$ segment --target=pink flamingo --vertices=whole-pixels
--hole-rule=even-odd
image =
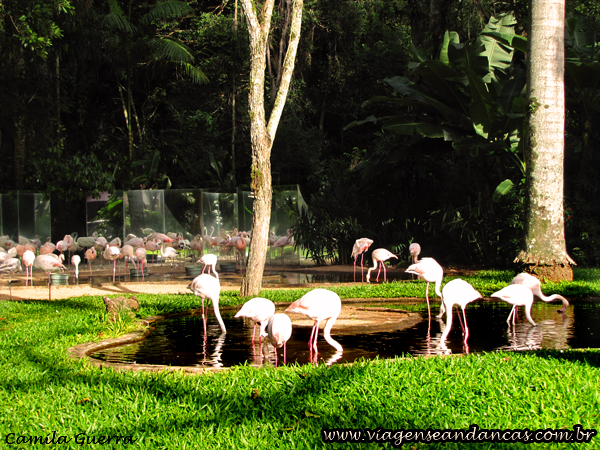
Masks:
[[[511,317],[513,326],[517,315],[519,306],[524,306],[526,318],[533,326],[538,326],[533,320],[531,316],[531,309],[533,302],[533,293],[527,286],[520,284],[511,284],[491,295],[491,297],[499,299],[513,305],[513,306],[506,322],[510,325]]]
[[[278,357],[277,352],[277,348],[283,347],[283,359],[285,365],[286,361],[286,342],[290,339],[292,332],[292,323],[290,318],[285,314],[279,313],[273,315],[270,317],[266,326],[266,330],[268,339],[275,348],[274,350],[275,354],[276,366]]]
[[[366,280],[368,284],[370,281],[370,274],[372,270],[376,269],[379,264],[379,269],[377,277],[377,282],[380,274],[381,268],[382,266],[384,270],[384,281],[387,281],[387,277],[385,263],[388,259],[393,258],[399,259],[396,255],[384,248],[380,248],[373,251],[372,255],[373,263],[373,267],[369,268],[367,274]]]
[[[452,321],[453,307],[455,304],[461,307],[464,320],[464,341],[466,342],[469,335],[465,311],[465,308],[467,304],[482,297],[480,293],[473,288],[469,283],[461,279],[454,279],[446,284],[442,291],[443,298],[439,316],[440,318],[446,311],[446,326],[441,337],[441,341],[445,341],[452,327]],[[460,311],[458,316],[460,321]]]
[[[275,306],[272,301],[261,297],[256,297],[246,302],[238,312],[236,313],[235,318],[244,317],[251,319],[254,323],[252,338],[252,345],[255,341],[255,333],[256,327],[260,322],[259,337],[259,345],[261,345],[261,340],[262,336],[266,336],[265,330],[267,326],[268,319],[275,314]]]
[[[562,301],[563,305],[559,312],[564,312],[569,305],[568,300],[562,296],[558,294],[554,294],[550,296],[546,296],[542,293],[541,288],[541,283],[537,278],[530,274],[526,273],[521,273],[514,277],[510,284],[520,284],[525,286],[529,288],[532,292],[534,296],[540,299],[545,302],[550,302],[554,300],[558,299]]]
[[[356,240],[355,244],[354,244],[351,256],[354,260],[354,280],[356,283],[356,263],[358,255],[361,255],[361,281],[364,281],[364,269],[363,262],[364,254],[373,243],[374,241],[370,239],[366,238],[361,238]]]
[[[279,238],[272,247],[276,248],[279,247],[281,248],[281,255],[282,265],[286,265],[284,263],[284,247],[288,245],[293,245],[294,241],[293,236],[291,232],[291,229],[287,229],[287,235]]]
[[[140,268],[141,266],[142,276],[142,280],[144,280],[144,267],[147,267],[147,251],[144,247],[140,247],[135,250],[135,257],[137,262],[136,264],[137,272],[137,276],[139,277]]]
[[[79,284],[79,278],[78,280],[79,271],[78,267],[81,261],[81,259],[79,255],[73,255],[71,259],[71,263],[73,264],[74,268],[74,273],[75,277],[77,280],[77,284]]]
[[[302,297],[289,305],[285,312],[299,313],[303,314],[314,321],[314,323],[309,341],[309,349],[317,354],[317,341],[320,321],[327,320],[324,330],[324,339],[339,352],[343,351],[342,347],[338,342],[331,338],[330,332],[341,311],[341,300],[338,294],[332,291],[325,289],[319,288],[310,291]]]
[[[134,253],[134,248],[132,245],[128,244],[124,244],[121,248],[120,250],[121,258],[125,259],[126,265],[126,269],[128,269],[128,261],[132,259],[133,259]]]
[[[92,271],[91,267],[92,261],[96,259],[97,255],[96,249],[93,247],[89,247],[86,251],[84,255],[86,260],[88,261],[88,263],[90,271],[90,276],[92,275]]]
[[[427,282],[426,293],[426,298],[428,307],[429,319],[431,318],[430,304],[428,294],[429,284],[433,282],[435,285],[435,293],[442,299],[442,295],[440,288],[443,277],[443,268],[432,258],[422,258],[419,262],[408,267],[405,272],[408,273],[412,273],[420,276]]]
[[[33,276],[32,274],[33,264],[35,260],[35,253],[30,250],[26,250],[23,255],[22,258],[22,262],[25,267],[26,273],[26,287],[28,284],[28,279],[32,280],[31,281],[31,285],[33,286]]]
[[[204,325],[204,330],[206,334],[206,318],[204,304],[204,299],[211,299],[213,304],[213,309],[218,322],[223,333],[227,332],[226,331],[225,325],[222,319],[219,309],[220,284],[218,279],[213,277],[208,274],[201,274],[196,277],[188,287],[191,289],[194,294],[202,299],[202,314]]]
[[[112,260],[113,262],[113,283],[115,283],[116,267],[116,261],[119,257],[120,255],[120,251],[118,247],[107,244],[105,249],[103,253],[103,258],[108,260]]]
[[[414,264],[418,263],[418,258],[420,254],[421,250],[421,246],[417,243],[411,243],[409,247],[409,252],[411,256],[412,262]]]
[[[204,264],[204,266],[202,272],[203,273],[206,268],[210,266],[210,267],[206,273],[210,273],[211,268],[217,279],[219,278],[218,274],[215,269],[217,262],[217,256],[214,254],[204,254],[196,263],[196,264],[200,262]]]

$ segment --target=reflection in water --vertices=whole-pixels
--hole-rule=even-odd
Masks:
[[[405,355],[432,355],[458,353],[473,353],[498,350],[559,349],[596,347],[600,346],[598,333],[594,334],[600,317],[600,305],[581,303],[572,304],[564,313],[557,313],[557,305],[534,302],[532,314],[538,326],[532,327],[521,312],[514,326],[507,327],[506,318],[511,306],[503,302],[489,301],[479,301],[470,304],[466,310],[470,332],[468,343],[464,342],[462,329],[457,326],[450,331],[446,340],[442,342],[441,337],[445,323],[441,320],[432,320],[429,334],[426,303],[421,304],[423,321],[408,329],[390,332],[339,335],[333,330],[333,336],[343,347],[343,354],[330,346],[320,337],[318,345],[317,363],[329,364],[351,362],[361,358],[388,358]],[[149,337],[143,341],[133,344],[104,350],[92,356],[108,361],[147,364],[168,364],[176,366],[199,366],[228,367],[240,364],[259,366],[266,364],[275,365],[274,349],[271,345],[264,356],[258,341],[253,346],[251,338],[254,323],[233,318],[234,311],[224,312],[223,316],[228,332],[223,335],[218,324],[209,322],[206,335],[202,332],[202,322],[199,314],[175,318],[156,323]],[[287,364],[314,362],[315,355],[311,355],[307,344],[312,327],[294,326],[291,339],[287,342]],[[283,350],[279,348],[279,366],[283,361]],[[399,309],[409,302],[397,302]],[[364,306],[374,306],[372,301]]]

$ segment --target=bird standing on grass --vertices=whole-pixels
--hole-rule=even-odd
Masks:
[[[299,313],[309,317],[314,323],[309,340],[309,348],[311,352],[318,353],[317,346],[317,341],[320,321],[327,320],[324,330],[324,339],[339,352],[343,351],[342,347],[338,342],[331,338],[330,332],[341,311],[341,300],[338,294],[332,291],[326,289],[318,288],[310,291],[302,297],[289,305],[285,312]]]

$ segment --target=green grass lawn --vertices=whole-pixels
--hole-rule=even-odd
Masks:
[[[600,430],[600,350],[543,351],[522,353],[495,353],[441,357],[414,357],[358,362],[351,365],[313,365],[257,368],[245,366],[203,375],[172,373],[121,372],[93,367],[85,361],[69,359],[67,349],[77,344],[122,335],[138,326],[136,321],[125,317],[115,323],[107,322],[101,297],[84,297],[52,301],[0,302],[0,449],[53,448],[59,449],[92,448],[195,449],[204,448],[366,448],[391,447],[400,440],[399,430],[430,430],[430,439],[436,429],[450,438],[449,430],[473,431],[472,424],[483,430],[514,430],[504,439],[537,438],[544,440],[559,437],[580,423],[579,437],[591,429]],[[367,298],[424,297],[424,282],[412,281],[335,288],[342,298]],[[137,295],[141,304],[139,318],[197,308],[199,300],[191,295]],[[476,444],[409,442],[401,448],[600,448],[600,437],[592,437],[590,443],[554,443],[532,444],[480,442]],[[600,270],[577,270],[575,282],[543,286],[545,292],[560,293],[575,301],[600,294]],[[488,271],[467,278],[485,297],[507,284],[515,273]],[[325,443],[323,437],[324,429],[359,430],[362,435],[352,434],[355,443]],[[279,301],[292,302],[307,290],[267,290],[260,295]],[[236,305],[245,301],[234,292],[223,292],[222,304]],[[49,444],[30,444],[37,439],[45,439]],[[330,437],[350,438],[333,431]]]

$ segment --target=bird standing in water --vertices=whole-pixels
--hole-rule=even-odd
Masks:
[[[265,331],[269,318],[275,314],[275,304],[270,300],[260,297],[256,297],[246,302],[238,312],[236,313],[235,318],[244,317],[251,319],[254,323],[252,338],[252,344],[254,344],[256,327],[260,322],[259,337],[259,345],[261,345],[261,340],[262,336],[267,336]]]
[[[526,318],[533,326],[538,326],[533,320],[531,316],[531,309],[533,302],[533,293],[527,286],[520,284],[511,284],[491,295],[491,297],[500,299],[514,306],[513,307],[508,317],[507,322],[510,326],[512,316],[512,324],[514,325],[516,317],[518,313],[518,306],[524,306]]]
[[[562,296],[558,294],[554,294],[550,296],[546,296],[542,293],[540,280],[530,274],[526,273],[521,273],[514,277],[510,284],[520,284],[525,286],[529,288],[532,292],[534,296],[540,299],[545,302],[550,302],[557,299],[562,301],[563,305],[559,312],[564,312],[569,305],[568,300]]]
[[[408,267],[405,272],[408,273],[412,273],[418,275],[427,282],[426,293],[427,307],[428,305],[429,320],[431,317],[430,304],[428,294],[429,283],[435,283],[435,293],[442,299],[442,294],[440,289],[443,278],[443,268],[432,258],[422,258],[419,262]]]
[[[317,341],[320,321],[327,320],[324,330],[324,339],[339,352],[343,351],[342,347],[338,342],[331,338],[330,332],[341,311],[341,300],[338,294],[332,291],[326,289],[318,288],[308,292],[304,296],[290,304],[285,312],[299,313],[308,317],[314,321],[314,323],[309,340],[309,348],[311,352],[318,353],[317,346]]]
[[[275,355],[276,365],[278,360],[277,349],[283,346],[283,362],[286,363],[286,342],[290,339],[292,332],[292,323],[290,318],[285,314],[279,313],[271,316],[268,321],[266,329],[268,339],[275,348]]]
[[[204,299],[211,299],[213,304],[213,308],[215,315],[223,333],[227,332],[226,331],[225,325],[222,319],[219,309],[220,284],[218,279],[207,274],[202,274],[197,276],[188,287],[191,289],[194,294],[202,299],[202,314],[204,325],[204,330],[206,334],[206,318],[204,304]]]
[[[480,293],[473,288],[471,284],[461,279],[454,279],[446,284],[442,291],[442,305],[440,313],[437,317],[441,317],[446,311],[446,326],[441,337],[441,341],[445,341],[451,329],[452,325],[453,306],[456,304],[462,308],[462,313],[464,321],[464,340],[466,343],[469,333],[466,317],[465,308],[467,304],[482,297]],[[460,321],[460,311],[458,315]]]
[[[374,241],[370,239],[366,238],[361,238],[356,240],[355,244],[354,244],[351,256],[354,260],[354,280],[356,283],[356,261],[358,256],[361,255],[361,281],[364,281],[364,269],[363,262],[364,254],[373,243]]]

